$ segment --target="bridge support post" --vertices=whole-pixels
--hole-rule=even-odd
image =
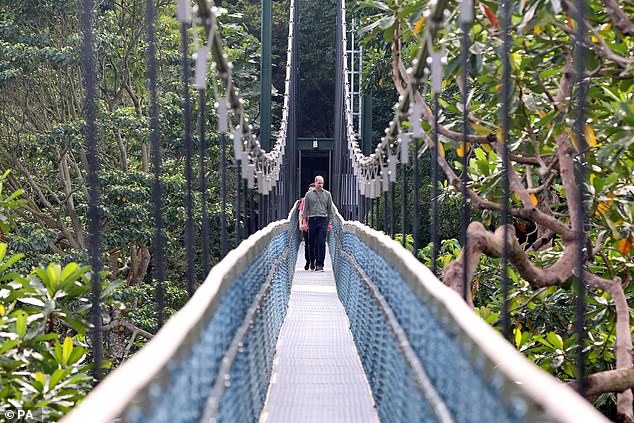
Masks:
[[[272,69],[272,55],[271,51],[272,37],[272,0],[262,0],[261,4],[262,8],[261,19],[261,66],[260,113],[260,144],[264,150],[270,151],[271,126],[271,91]]]

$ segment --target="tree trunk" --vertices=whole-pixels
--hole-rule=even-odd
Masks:
[[[142,164],[142,168],[143,172],[148,173],[150,172],[150,153],[149,146],[147,143],[143,143],[142,146],[141,152]]]
[[[130,260],[131,258],[130,270],[128,278],[128,286],[138,286],[143,280],[145,278],[150,261],[151,256],[149,250],[149,248],[139,243],[130,243]]]

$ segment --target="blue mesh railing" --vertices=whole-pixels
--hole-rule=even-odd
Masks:
[[[432,273],[397,242],[385,235],[359,223],[345,221],[337,214],[328,240],[339,296],[347,312],[355,342],[372,391],[381,422],[519,422],[558,421],[573,422],[606,421],[604,417],[572,390],[528,361],[486,323],[452,290],[443,285]]]
[[[254,422],[258,419],[267,394],[277,338],[286,313],[300,240],[295,206],[287,219],[272,223],[244,241],[211,270],[207,278],[187,304],[167,322],[152,340],[134,356],[106,378],[76,409],[65,418],[64,422],[110,422],[114,420],[125,422],[195,422],[200,421],[239,422]]]

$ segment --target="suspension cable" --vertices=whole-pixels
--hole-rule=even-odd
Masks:
[[[419,138],[414,138],[413,173],[414,173],[413,180],[413,223],[412,227],[414,242],[414,255],[417,259],[419,256],[418,251],[420,247],[419,224],[419,177],[420,179],[419,170]]]
[[[584,345],[586,337],[585,324],[585,298],[586,292],[585,279],[586,259],[589,255],[585,229],[587,218],[584,202],[585,192],[585,176],[587,163],[585,156],[587,145],[585,134],[587,82],[586,77],[586,64],[587,60],[586,41],[586,23],[587,5],[585,0],[575,0],[574,18],[577,27],[574,39],[574,90],[575,118],[573,128],[578,148],[575,157],[574,165],[576,184],[579,190],[577,197],[576,211],[575,216],[571,216],[576,237],[577,256],[575,289],[576,293],[576,331],[578,339],[577,349],[578,393],[584,397],[587,388]]]
[[[294,15],[295,1],[291,0],[289,22],[285,88],[280,129],[277,136],[276,142],[271,151],[267,152],[261,147],[260,143],[252,132],[252,127],[244,111],[244,104],[233,84],[232,75],[232,66],[223,50],[222,39],[216,23],[217,8],[208,6],[205,0],[197,0],[197,13],[200,23],[210,35],[207,48],[214,62],[217,75],[223,86],[225,91],[224,97],[217,98],[219,126],[221,122],[226,122],[228,118],[227,113],[231,111],[236,122],[233,132],[234,153],[236,160],[241,162],[241,176],[248,181],[256,179],[259,194],[266,195],[271,192],[280,175],[280,169],[285,153],[285,147],[287,142],[291,88],[291,75],[293,63]]]
[[[226,214],[227,178],[226,171],[227,173],[226,140],[226,134],[221,132],[220,137],[221,163],[221,257],[224,257],[227,253],[228,249],[227,240],[227,230]]]
[[[235,230],[236,242],[234,248],[238,246],[242,239],[240,221],[241,223],[241,170],[240,166],[236,163],[236,198],[235,221]]]
[[[502,100],[501,98],[502,142],[502,163],[503,167],[502,188],[502,208],[501,213],[503,229],[502,262],[502,289],[503,293],[502,316],[502,333],[507,340],[511,341],[511,333],[509,309],[509,299],[510,283],[508,275],[509,256],[510,252],[509,215],[509,199],[510,195],[509,180],[509,169],[510,165],[508,144],[509,146],[511,86],[510,71],[511,71],[509,53],[510,55],[510,42],[511,4],[510,0],[503,0],[501,5],[503,10],[502,22],[503,44],[501,59],[502,59],[503,74],[501,92]]]
[[[160,148],[160,127],[158,105],[158,67],[156,55],[157,48],[156,43],[156,6],[154,0],[146,0],[144,21],[146,33],[148,70],[147,69],[148,91],[150,95],[149,110],[151,132],[149,136],[151,145],[154,176],[154,181],[152,189],[154,222],[155,226],[153,245],[154,271],[156,280],[156,296],[158,328],[164,324],[164,289],[163,284],[165,280],[164,224],[162,213],[162,202],[161,169],[162,162]]]
[[[202,259],[203,274],[207,274],[210,268],[209,265],[209,220],[207,204],[208,197],[207,186],[206,153],[205,109],[205,89],[198,87],[198,105],[199,111],[198,115],[199,151],[199,190],[201,198],[201,208],[202,220],[201,237]]]
[[[383,230],[385,233],[389,233],[388,218],[388,191],[384,189],[383,196],[383,206],[384,204],[383,211]]]
[[[390,235],[393,240],[395,237],[395,224],[396,219],[395,212],[395,188],[394,190],[393,187],[390,190],[390,207],[391,211],[390,222]]]
[[[432,255],[431,270],[434,275],[438,277],[438,256],[440,247],[439,243],[438,226],[438,165],[438,157],[439,139],[438,135],[439,125],[439,106],[440,84],[437,85],[433,83],[432,88],[434,94],[433,101],[433,118],[434,122],[433,129],[433,140],[432,157],[431,170],[432,192],[431,234],[432,248]],[[435,59],[438,60],[438,55]],[[435,71],[440,73],[440,70]]]
[[[407,200],[407,165],[404,161],[402,167],[401,165],[402,173],[401,171],[402,177],[401,208],[401,222],[402,244],[405,248],[406,244],[407,222],[407,206],[406,208]],[[405,153],[407,156],[408,152]]]
[[[461,42],[462,86],[462,133],[463,137],[461,142],[462,150],[462,173],[461,177],[462,183],[462,200],[461,237],[462,251],[468,251],[468,236],[467,232],[470,219],[470,207],[468,199],[468,171],[469,145],[467,140],[469,132],[469,122],[468,118],[469,110],[469,80],[468,76],[470,71],[469,60],[470,34],[471,26],[473,18],[473,4],[471,0],[463,0],[461,4],[460,15],[460,21],[462,33]],[[467,299],[469,287],[468,272],[468,261],[465,256],[463,263],[462,275],[463,289],[462,295],[465,300]]]
[[[184,174],[186,183],[185,203],[186,213],[185,238],[185,244],[187,259],[187,288],[189,299],[193,295],[194,291],[195,265],[194,256],[195,258],[193,219],[192,147],[193,147],[191,124],[191,110],[190,87],[189,82],[191,74],[190,60],[188,52],[189,42],[189,35],[188,30],[191,25],[191,11],[189,0],[180,0],[178,4],[177,13],[177,17],[181,24],[182,81],[184,105],[183,108],[184,132],[185,162]]]
[[[100,301],[101,293],[101,283],[100,274],[102,267],[100,255],[102,239],[101,228],[101,185],[99,177],[100,165],[97,137],[96,112],[96,80],[93,21],[94,0],[82,0],[80,11],[80,22],[82,35],[81,58],[83,81],[85,92],[85,141],[87,153],[88,169],[87,181],[88,185],[88,199],[89,205],[88,220],[89,235],[88,246],[91,268],[91,320],[92,326],[90,334],[92,343],[94,367],[93,373],[96,380],[102,380],[103,343],[102,334],[101,305]]]

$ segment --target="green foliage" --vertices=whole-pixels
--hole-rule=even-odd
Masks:
[[[452,238],[450,239],[445,239],[441,240],[438,252],[437,262],[436,265],[439,272],[448,264],[455,260],[461,249],[458,239]],[[433,243],[431,242],[418,251],[421,262],[431,269],[432,267],[433,247]]]
[[[259,64],[261,29],[261,2],[257,0],[240,0],[228,2],[232,4],[226,6],[230,11],[226,16],[231,19],[232,32],[239,36],[235,41],[234,75],[245,76],[237,86],[241,88],[241,95],[246,97],[253,110],[253,116],[259,115],[259,106],[260,90],[258,74],[253,72],[254,68],[259,70]],[[289,0],[285,0],[277,2],[272,2],[272,78],[272,128],[278,128],[280,123],[282,114],[284,81],[286,77],[286,67],[289,7]],[[223,26],[223,37],[232,36],[225,22]],[[259,123],[256,119],[253,123],[256,130]],[[239,48],[242,44],[246,45],[250,48]],[[238,42],[238,38],[242,38],[243,42]]]
[[[391,43],[397,39],[405,43],[416,33],[417,25],[428,2],[419,0],[402,2],[391,0],[385,1],[373,0],[359,2],[359,6],[365,8],[364,12],[366,15],[362,20],[363,27],[359,31],[359,35],[365,36],[365,42],[369,43],[382,38],[384,42]]]
[[[124,311],[126,320],[138,327],[154,334],[158,329],[156,293],[156,289],[157,285],[155,279],[151,283],[144,283],[138,286],[131,287],[125,286],[118,287],[113,293],[112,298],[124,304],[132,305]],[[166,320],[170,317],[184,305],[188,298],[187,291],[178,287],[170,281],[166,281],[164,293],[164,314]],[[136,343],[140,346],[145,342],[140,340]]]
[[[78,56],[80,39],[75,2],[48,1],[24,2],[18,7],[8,2],[0,2],[0,31],[4,31],[0,48],[7,53],[0,60],[0,65],[19,76],[8,79],[0,87],[4,103],[0,113],[0,170],[15,168],[11,186],[18,191],[23,190],[30,197],[17,228],[8,240],[13,251],[25,253],[26,257],[16,265],[24,273],[32,267],[54,261],[86,262],[87,191],[86,186],[83,109]],[[151,193],[153,183],[148,142],[149,128],[143,19],[143,5],[135,0],[99,3],[95,23],[99,95],[97,119],[103,170],[100,174],[103,193],[102,200],[103,232],[106,251],[102,262],[112,264],[112,277],[118,277],[118,268],[128,269],[131,258],[124,255],[134,244],[146,249],[151,244],[154,233]],[[180,23],[174,18],[174,4],[159,5],[157,31],[160,88],[158,99],[161,129],[163,206],[170,273],[167,278],[183,285],[184,192],[183,99],[181,83]],[[220,9],[219,20],[226,50],[233,63],[234,82],[240,89],[250,114],[257,117],[257,109],[252,113],[257,86],[259,40],[247,31],[247,24],[232,10]],[[214,239],[219,232],[219,148],[214,128],[215,108],[205,107],[209,124],[207,144],[210,232]],[[37,49],[56,49],[56,54],[69,49],[72,59],[60,61],[50,56],[40,54]],[[229,170],[228,203],[235,201],[235,172]],[[200,196],[195,194],[196,230],[201,231]],[[219,247],[212,251],[211,262],[219,261]],[[226,220],[231,233],[235,225],[231,217]],[[207,98],[212,98],[214,90],[210,84]],[[193,86],[190,98],[196,98]],[[0,226],[4,218],[0,211]]]
[[[0,178],[0,231],[5,234],[10,231],[10,227],[14,222],[16,216],[14,210],[26,203],[26,200],[18,198],[25,192],[22,190],[18,190],[11,193],[11,194],[4,198],[2,192],[8,176],[11,170],[7,170]]]
[[[91,306],[88,298],[92,275],[88,267],[72,262],[63,267],[56,263],[35,267],[25,276],[19,271],[24,254],[8,255],[8,243],[0,242],[0,400],[2,404],[43,416],[47,420],[58,420],[71,409],[92,389],[94,381],[90,373],[93,365],[89,363],[92,349],[86,337],[90,325],[86,318]],[[104,312],[111,307],[121,307],[120,303],[109,298],[121,282],[102,283],[100,301]],[[12,217],[15,210],[25,203],[17,199],[22,193],[18,191],[1,201],[3,215]],[[6,172],[0,181],[5,181]]]
[[[572,283],[533,290],[517,273],[513,268],[508,267],[510,286],[508,301],[511,318],[512,342],[524,355],[544,370],[565,381],[576,378],[578,361],[577,356],[578,340],[575,327],[575,295]],[[615,358],[613,347],[615,339],[615,306],[606,292],[589,292],[586,298],[586,328],[588,338],[585,342],[584,349],[586,353],[586,371],[593,373],[614,368]],[[500,318],[502,314],[503,300],[500,259],[493,259],[482,256],[476,270],[472,290],[476,313],[489,324],[502,331]],[[442,240],[437,262],[439,271],[455,260],[461,249],[458,239]],[[556,254],[550,251],[533,255],[536,265],[544,266],[553,260],[553,256],[561,253],[561,244]],[[606,412],[614,405],[614,394],[600,396],[595,405]],[[431,263],[433,243],[418,251],[422,262],[430,268]],[[634,287],[630,285],[626,290],[626,298],[630,304],[634,293]]]
[[[12,81],[32,72],[36,72],[40,64],[52,65],[54,69],[61,69],[68,64],[77,63],[77,38],[56,39],[52,26],[64,21],[75,12],[75,2],[64,2],[55,0],[47,1],[27,1],[18,3],[2,0],[0,6],[3,12],[0,22],[0,88]],[[58,21],[54,22],[53,16],[57,17]]]
[[[299,67],[301,68],[299,85],[300,89],[299,136],[306,137],[332,137],[334,132],[335,76],[336,52],[336,1],[317,1],[299,2]]]
[[[81,267],[75,263],[71,263],[62,268],[59,264],[52,263],[45,267],[35,268],[26,278],[10,270],[22,255],[6,256],[7,244],[0,243],[0,401],[24,410],[33,410],[55,420],[64,415],[92,388],[93,379],[90,375],[91,367],[89,363],[91,348],[86,338],[88,324],[86,317],[90,304],[87,298],[91,277],[88,266]],[[117,284],[112,283],[103,288],[101,301],[106,305],[112,304],[108,297]]]
[[[410,251],[413,252],[414,246],[414,239],[412,235],[410,234],[405,234],[405,242],[404,247]],[[396,233],[394,236],[394,240],[402,244],[403,244],[403,234],[401,233]]]

